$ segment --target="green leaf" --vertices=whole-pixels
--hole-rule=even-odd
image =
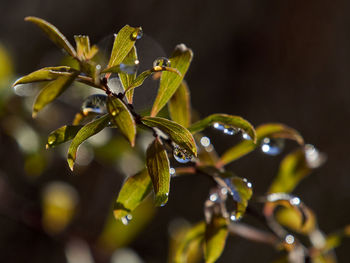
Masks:
[[[25,21],[28,21],[33,23],[40,27],[53,42],[59,47],[64,49],[67,53],[73,57],[76,57],[76,52],[72,46],[66,38],[56,27],[44,20],[36,17],[29,16],[25,18]]]
[[[256,140],[256,134],[253,126],[246,120],[239,116],[230,115],[224,114],[213,114],[191,125],[192,126],[188,129],[190,130],[192,134],[194,134],[203,130],[208,127],[213,125],[215,123],[219,123],[223,125],[225,125],[231,128],[242,130],[244,133],[248,134],[253,141],[254,143]]]
[[[223,251],[225,246],[226,241],[228,234],[228,224],[227,219],[220,216],[214,215],[212,218],[210,223],[206,225],[205,236],[204,251],[204,255],[206,263],[214,263],[219,258]]]
[[[191,251],[191,248],[193,244],[196,246],[200,246],[202,241],[203,241],[205,233],[205,226],[206,226],[204,222],[200,222],[188,229],[177,248],[175,252],[174,262],[177,263],[185,263],[189,262],[187,260]]]
[[[312,210],[308,208],[304,207],[303,212],[302,214],[294,208],[290,207],[282,207],[275,212],[275,216],[278,223],[286,227],[295,232],[307,235],[314,231],[317,226],[316,217]],[[304,218],[303,213],[305,216],[305,218]]]
[[[170,186],[170,166],[168,157],[165,149],[164,148],[162,143],[158,137],[149,145],[149,146],[146,152],[146,161],[149,175],[151,177],[155,194],[155,203],[157,206],[161,206],[165,205],[168,199],[169,192]]]
[[[161,109],[166,105],[169,100],[174,94],[181,83],[187,71],[192,60],[193,55],[192,50],[188,49],[184,44],[181,44],[176,46],[174,51],[170,58],[171,67],[176,68],[181,74],[181,76],[174,74],[170,72],[163,72],[161,77],[159,90],[151,111],[151,115],[152,117],[156,116]]]
[[[135,28],[128,25],[126,25],[121,29],[115,37],[115,38],[110,59],[108,66],[108,68],[113,67],[122,63],[122,62],[128,54],[134,45],[136,40],[136,37],[139,32],[143,30],[139,27]]]
[[[82,127],[78,132],[72,141],[69,148],[68,153],[67,161],[71,170],[73,170],[74,165],[78,148],[83,142],[92,136],[96,134],[105,128],[108,124],[110,120],[110,116],[111,115],[107,114],[103,116],[102,116],[96,120],[93,121]]]
[[[112,117],[112,122],[118,127],[120,131],[129,141],[132,147],[133,146],[135,145],[136,130],[136,126],[134,118],[130,111],[129,111],[127,107],[119,98],[114,97],[108,99],[107,106],[109,112]]]
[[[75,70],[69,67],[65,66],[60,66],[56,67],[48,67],[40,69],[20,78],[12,85],[13,87],[20,84],[25,84],[34,82],[47,81],[54,80],[61,76],[70,76]]]
[[[245,213],[246,209],[248,205],[248,202],[251,198],[253,193],[252,189],[251,184],[244,179],[236,176],[234,176],[231,180],[233,196],[233,198],[237,203],[236,209],[235,216],[237,220],[241,219]]]
[[[135,80],[137,71],[135,70],[136,71],[132,74],[128,74],[123,72],[120,72],[118,75],[123,86],[125,91],[128,87],[129,87],[134,80]],[[135,46],[133,46],[129,53],[127,55],[122,62],[123,64],[128,65],[135,65],[136,61],[138,61],[137,51]],[[126,93],[126,97],[129,103],[133,104],[133,90],[130,90],[130,92]]]
[[[228,150],[222,155],[220,160],[217,165],[220,167],[228,164],[233,161],[238,159],[251,152],[257,147],[261,145],[262,140],[267,137],[272,138],[281,138],[295,140],[298,144],[303,145],[304,141],[302,137],[296,130],[289,127],[283,124],[275,123],[268,123],[260,126],[256,128],[256,144],[249,140],[244,141],[234,146]]]
[[[46,146],[47,150],[48,148],[52,148],[58,145],[73,139],[81,128],[84,126],[80,125],[75,125],[77,126],[71,125],[65,125],[54,131],[49,134],[48,139]]]
[[[72,84],[76,77],[77,77],[78,73],[77,72],[69,75],[64,75],[57,78],[57,79],[50,82],[41,90],[34,103],[33,110],[33,114],[32,112],[33,117],[36,117],[37,113],[48,104],[50,103],[59,96]]]
[[[171,98],[168,103],[168,107],[170,115],[172,120],[187,128],[188,127],[190,126],[191,122],[191,113],[190,92],[186,82],[184,81],[183,80],[179,87]]]
[[[145,168],[144,170],[133,176],[128,177],[122,187],[119,193],[118,197],[114,206],[114,215],[117,220],[119,220],[135,210],[144,199],[148,196],[151,191],[152,187],[152,182],[147,170]]]
[[[165,133],[168,134],[172,141],[178,145],[183,149],[195,156],[197,156],[197,150],[196,145],[194,139],[192,135],[187,129],[173,121],[164,118],[158,117],[150,117],[146,116],[141,119],[142,123],[150,127],[155,127],[159,129]]]
[[[268,192],[271,193],[279,193],[281,192],[288,193],[292,192],[299,182],[311,172],[311,169],[307,166],[305,158],[305,154],[303,149],[299,149],[287,155],[282,161],[279,168],[278,175],[274,179],[272,183]]]

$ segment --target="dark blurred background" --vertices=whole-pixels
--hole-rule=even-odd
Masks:
[[[16,76],[27,74],[38,68],[55,64],[59,58],[56,47],[32,24],[24,22],[23,18],[29,15],[41,17],[55,25],[73,42],[73,34],[88,34],[94,44],[120,29],[123,25],[142,26],[146,37],[140,40],[140,61],[142,56],[156,58],[170,53],[176,44],[184,43],[194,51],[194,59],[186,77],[191,91],[192,105],[203,117],[212,113],[226,113],[240,115],[257,125],[268,122],[282,122],[298,130],[308,143],[312,143],[328,156],[328,162],[300,184],[295,192],[318,216],[320,228],[327,233],[350,223],[350,180],[349,176],[350,164],[348,136],[350,129],[349,121],[350,107],[350,2],[345,0],[280,1],[276,0],[188,1],[183,0],[171,1],[93,1],[81,0],[69,1],[17,0],[7,1],[3,0],[0,9],[0,43],[9,51]],[[39,177],[32,178],[25,175],[27,159],[23,156],[14,136],[7,130],[14,119],[1,116],[0,155],[0,262],[66,262],[67,250],[62,242],[68,238],[45,233],[37,223],[42,214],[41,207],[42,189],[52,181],[68,182],[80,196],[79,210],[67,232],[86,241],[71,245],[72,249],[84,250],[84,244],[90,245],[95,262],[109,262],[109,254],[101,251],[95,245],[110,213],[110,208],[123,180],[121,173],[109,166],[93,161],[88,168],[80,169],[73,176],[63,159],[54,157]],[[203,218],[202,206],[211,184],[205,177],[188,177],[172,179],[170,200],[167,206],[157,210],[155,216],[133,241],[127,244],[143,261],[123,261],[128,262],[167,262],[169,235],[168,227],[174,219],[182,218],[193,224]],[[239,175],[248,178],[253,184],[256,193],[263,194],[276,174],[282,156],[275,157],[265,156],[258,151],[229,166]],[[237,237],[230,237],[223,255],[218,262],[271,262],[278,257],[274,249],[264,245],[252,243]],[[43,136],[73,118],[75,108],[68,110],[65,118],[52,116],[53,122],[31,120],[30,113],[24,113],[20,108],[22,98],[14,96],[6,107],[6,114],[19,115]],[[220,154],[231,144],[231,137],[208,131]],[[350,241],[346,241],[336,251],[340,262],[347,262]],[[296,145],[289,143],[286,149],[293,149]],[[39,149],[44,148],[44,141],[39,141]],[[67,262],[92,262],[87,259],[82,261]]]

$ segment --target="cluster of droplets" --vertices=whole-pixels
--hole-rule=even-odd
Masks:
[[[279,154],[283,151],[284,147],[284,140],[280,138],[269,138],[267,137],[263,139],[261,144],[260,147],[262,152],[268,155],[275,156]]]
[[[164,67],[170,67],[171,65],[171,63],[169,59],[165,57],[159,57],[154,60],[153,65],[154,68],[159,67],[163,68]]]
[[[186,163],[190,162],[193,158],[192,154],[189,153],[185,150],[181,148],[177,145],[175,145],[173,149],[173,155],[176,161],[183,164]]]
[[[225,125],[218,122],[215,122],[212,127],[218,130],[223,132],[224,134],[229,135],[235,135],[239,133],[240,132],[242,132],[242,138],[246,140],[251,140],[251,137],[246,133],[244,131],[243,133],[241,129],[233,127],[229,125]]]
[[[85,116],[86,115],[90,113],[101,114],[106,114],[107,112],[107,105],[106,107],[107,101],[107,96],[103,94],[95,94],[86,98],[83,103],[81,109]]]

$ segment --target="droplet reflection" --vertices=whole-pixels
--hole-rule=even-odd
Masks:
[[[295,240],[294,236],[290,234],[288,234],[285,238],[285,242],[288,244],[293,244]]]
[[[95,94],[86,98],[83,103],[81,109],[82,107],[82,110],[85,115],[89,113],[103,114],[107,113],[106,103],[107,101],[107,96],[102,94]]]
[[[180,163],[187,163],[191,161],[192,159],[192,155],[188,154],[185,150],[181,149],[179,146],[175,146],[173,150],[173,155],[176,161],[178,161]]]
[[[261,145],[261,149],[264,153],[268,155],[275,156],[281,153],[284,147],[284,141],[281,139],[264,138]]]
[[[155,61],[154,59],[153,66],[154,67],[170,67],[171,65],[171,63],[169,59],[164,57],[161,57],[157,58]]]

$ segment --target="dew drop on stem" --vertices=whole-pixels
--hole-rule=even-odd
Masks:
[[[138,40],[142,38],[143,34],[143,33],[142,29],[136,29],[131,35],[131,39],[134,40]]]
[[[132,219],[132,215],[130,214],[127,215],[121,218],[121,222],[125,225],[128,225]]]

